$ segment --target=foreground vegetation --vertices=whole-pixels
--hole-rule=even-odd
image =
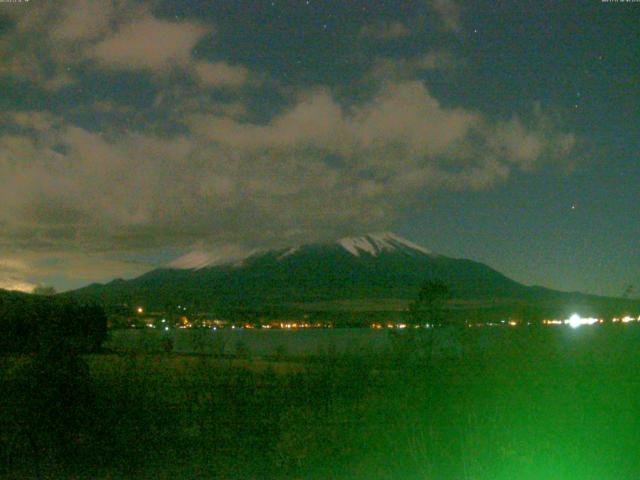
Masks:
[[[94,352],[99,350],[107,335],[107,317],[102,307],[94,304],[83,304],[72,299],[0,291],[0,353],[27,353],[44,352],[59,348],[63,344],[67,350],[78,352]]]
[[[71,357],[59,351],[30,355],[1,357],[0,478],[73,478],[388,479],[630,479],[640,476],[640,356],[635,347],[639,329],[597,327],[576,331],[563,328],[513,329],[501,344],[490,350],[466,349],[464,354],[442,353],[426,358],[424,339],[408,336],[396,339],[394,350],[384,355],[312,358],[297,362],[220,358],[202,355],[152,354],[98,354]]]

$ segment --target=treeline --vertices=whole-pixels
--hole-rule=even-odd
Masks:
[[[0,352],[11,353],[33,353],[52,348],[63,347],[79,353],[98,351],[107,334],[107,318],[102,307],[90,304],[83,304],[68,298],[64,298],[4,293],[0,297]]]

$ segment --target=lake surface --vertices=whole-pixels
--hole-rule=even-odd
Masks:
[[[194,353],[227,354],[248,353],[261,356],[270,355],[314,355],[338,353],[361,353],[383,351],[390,346],[388,331],[369,329],[302,329],[296,330],[268,329],[175,329],[168,332],[146,329],[139,330],[117,330],[110,332],[110,338],[104,346],[119,351],[141,351],[150,352],[163,350],[163,340],[169,338],[173,343],[173,351],[180,353]]]
[[[222,355],[250,354],[259,356],[282,355],[308,356],[346,354],[365,355],[387,353],[397,347],[397,335],[404,335],[406,331],[360,328],[336,328],[332,329],[267,330],[263,329],[175,329],[167,332],[149,329],[112,331],[104,347],[123,352],[163,352],[163,341],[171,338],[174,352]],[[456,331],[441,329],[436,330],[435,353],[446,352],[455,354],[461,350],[491,353],[509,349],[527,350],[534,347],[541,356],[540,348],[549,352],[558,352],[568,355],[585,351],[602,358],[635,353],[640,347],[640,324],[624,325],[586,326],[575,329],[565,326],[527,327],[478,327]],[[410,332],[428,336],[429,331]]]

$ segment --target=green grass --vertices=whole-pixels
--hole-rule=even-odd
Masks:
[[[463,332],[464,355],[440,356],[430,361],[416,361],[411,342],[397,342],[395,351],[382,356],[356,357],[337,356],[300,362],[270,362],[263,360],[235,360],[193,355],[96,355],[84,357],[85,366],[76,371],[77,382],[61,390],[42,388],[57,382],[55,374],[34,379],[34,369],[28,357],[2,359],[2,419],[0,474],[3,478],[48,478],[408,479],[629,480],[640,477],[640,356],[637,328],[618,327],[571,330],[563,327],[542,329],[510,329],[490,349],[480,349],[480,332]],[[76,395],[75,400],[56,403],[56,394]],[[36,408],[45,410],[33,421]]]

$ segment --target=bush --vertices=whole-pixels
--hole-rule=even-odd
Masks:
[[[96,305],[83,305],[70,300],[56,298],[32,296],[0,297],[0,352],[31,353],[56,348],[62,342],[77,352],[95,352],[99,350],[107,335],[107,319],[104,310]]]

